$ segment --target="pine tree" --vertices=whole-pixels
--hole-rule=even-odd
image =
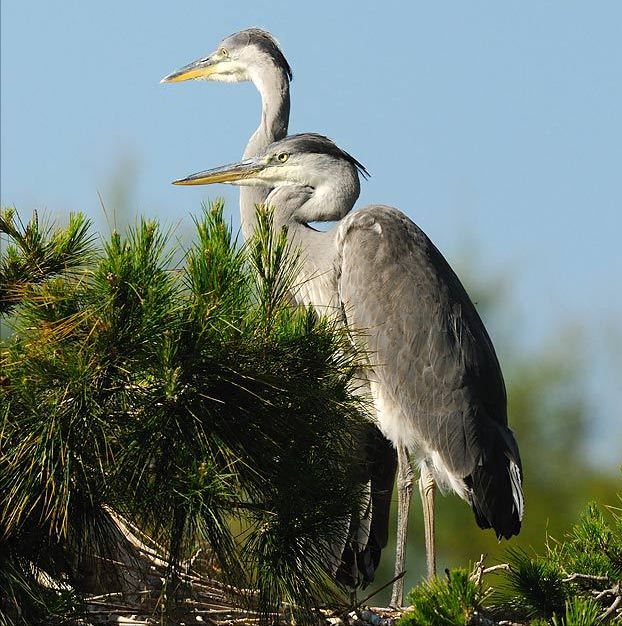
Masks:
[[[273,232],[271,212],[258,212],[259,235],[241,247],[224,220],[221,203],[206,208],[196,223],[197,241],[179,257],[179,247],[155,222],[143,221],[123,235],[116,232],[97,247],[88,221],[76,214],[65,228],[42,225],[36,216],[24,226],[11,209],[1,214],[0,233],[10,240],[0,263],[0,312],[13,333],[2,340],[0,393],[0,606],[5,624],[54,622],[87,610],[89,595],[121,590],[126,601],[141,599],[143,608],[175,620],[188,609],[187,598],[225,596],[257,611],[265,619],[283,603],[290,604],[299,622],[314,619],[310,610],[340,597],[329,575],[335,548],[343,542],[349,514],[359,506],[360,488],[355,479],[357,436],[366,419],[364,405],[348,391],[358,364],[346,334],[308,309],[293,309],[287,300],[296,274],[297,254],[287,244],[286,232]]]

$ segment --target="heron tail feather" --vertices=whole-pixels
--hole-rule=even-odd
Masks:
[[[370,492],[369,528],[364,537],[360,537],[361,518],[366,516],[360,516],[351,520],[349,532],[349,539],[341,555],[341,562],[336,574],[337,581],[346,586],[353,588],[364,588],[374,580],[375,572],[379,564],[382,550],[388,543],[391,501],[397,465],[397,455],[394,447],[381,433],[377,427],[370,425],[364,448],[365,462],[364,461],[365,478],[369,482]]]
[[[522,481],[522,468],[518,447],[511,430],[504,425],[496,424],[492,432],[493,436],[492,440],[471,474],[467,479],[467,484],[470,488],[472,496],[471,503],[477,523],[482,528],[493,528],[499,539],[503,538],[508,539],[520,531],[524,508]]]

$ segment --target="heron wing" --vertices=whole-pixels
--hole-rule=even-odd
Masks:
[[[343,220],[337,238],[336,274],[340,300],[349,325],[364,332],[363,339],[364,348],[369,351],[374,376],[381,388],[402,411],[419,445],[428,451],[438,453],[447,467],[461,477],[468,475],[487,453],[490,421],[504,428],[507,424],[506,393],[499,365],[492,343],[474,306],[453,270],[427,236],[405,215],[393,208],[374,205],[351,214]]]

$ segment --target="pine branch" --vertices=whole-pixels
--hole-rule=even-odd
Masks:
[[[26,290],[32,285],[42,282],[57,274],[74,270],[86,264],[92,254],[92,237],[89,233],[90,223],[82,214],[70,214],[69,223],[66,227],[53,229],[49,226],[39,222],[38,213],[34,213],[30,221],[25,226],[13,209],[3,209],[0,213],[0,236],[5,235],[11,243],[6,247],[0,260],[0,314],[5,315],[24,299]]]

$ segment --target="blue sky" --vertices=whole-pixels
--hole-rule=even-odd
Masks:
[[[169,184],[176,177],[237,159],[258,122],[259,99],[252,86],[207,83],[159,84],[161,76],[214,49],[220,38],[247,26],[264,26],[278,37],[293,69],[291,132],[315,131],[325,133],[367,166],[373,177],[363,184],[359,205],[374,202],[396,205],[416,221],[451,260],[468,249],[477,251],[475,266],[492,276],[505,274],[524,349],[536,349],[543,342],[563,341],[560,327],[577,327],[587,340],[594,422],[594,451],[616,460],[622,424],[622,337],[618,325],[622,315],[622,253],[620,243],[622,199],[622,4],[617,0],[539,0],[411,2],[265,1],[212,2],[110,1],[104,3],[3,0],[1,7],[1,201],[28,215],[37,207],[58,218],[76,210],[87,212],[104,232],[108,228],[98,195],[109,208],[118,201],[114,181],[127,183],[127,202],[135,212],[189,229],[203,199],[225,196],[232,219],[237,222],[237,189],[228,187],[178,188]]]

